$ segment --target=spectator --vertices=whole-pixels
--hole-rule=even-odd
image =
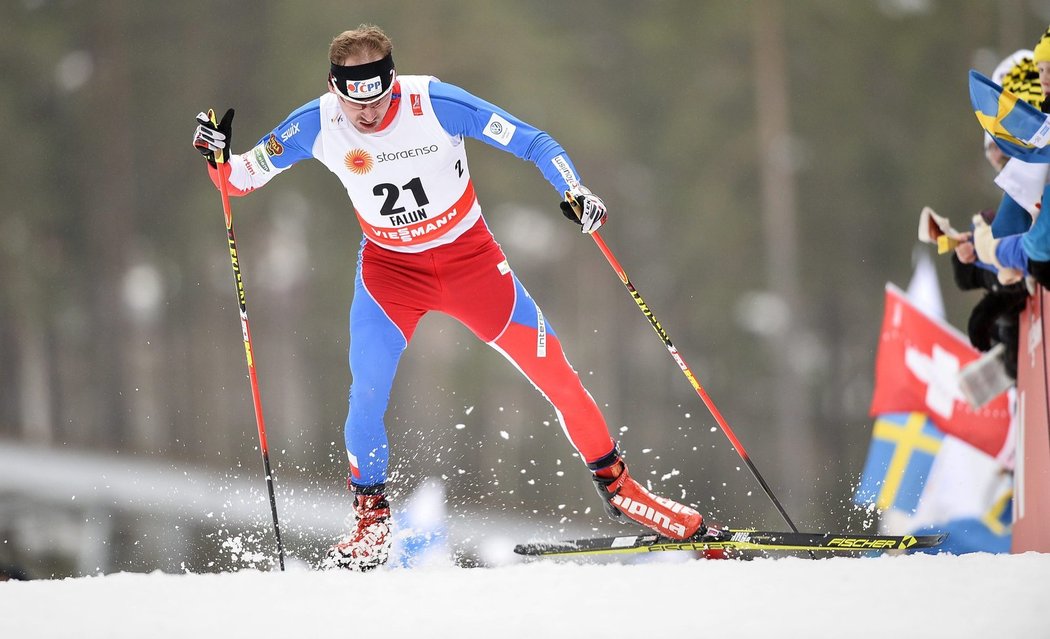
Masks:
[[[987,352],[997,344],[1002,344],[1005,350],[1002,360],[1005,371],[1011,380],[1016,380],[1019,330],[1019,313],[1024,309],[1028,295],[1027,287],[1020,277],[1010,276],[1005,283],[1002,277],[1003,271],[993,271],[980,264],[972,233],[962,234],[951,258],[954,281],[960,290],[982,290],[986,292],[972,310],[967,323],[967,333],[972,345],[982,352]],[[981,220],[976,226],[987,230],[996,212],[987,208],[974,218]]]
[[[1044,287],[1050,286],[1050,219],[1038,214],[1049,201],[1047,184],[1050,165],[1025,162],[1019,158],[1011,158],[997,176],[996,182],[1005,192],[998,212],[989,232],[974,235],[979,260],[1004,268],[1029,274]],[[1000,79],[1003,88],[1044,112],[1050,111],[1050,100],[1047,96],[1047,90],[1050,86],[1050,29],[1047,29],[1030,56],[1023,56]]]

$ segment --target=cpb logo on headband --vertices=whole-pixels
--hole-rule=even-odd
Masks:
[[[387,54],[383,59],[364,64],[344,66],[333,63],[331,67],[331,81],[334,88],[346,98],[354,101],[367,103],[379,99],[392,87],[394,75],[394,66],[391,54]]]
[[[346,80],[344,94],[351,98],[358,100],[364,100],[375,96],[383,92],[383,83],[381,78],[377,76],[372,78],[364,80]]]

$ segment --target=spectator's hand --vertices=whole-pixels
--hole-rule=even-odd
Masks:
[[[583,233],[592,233],[602,226],[606,221],[608,216],[606,207],[603,201],[584,186],[580,185],[566,192],[564,201],[560,203],[563,214],[569,219],[581,225]]]
[[[972,233],[961,233],[957,238],[957,243],[954,250],[957,257],[962,264],[971,264],[975,262],[977,258],[976,250],[972,240]]]
[[[234,116],[234,109],[230,108],[224,115],[217,125],[213,124],[208,114],[204,112],[199,113],[196,118],[198,125],[195,131],[193,141],[194,146],[212,166],[216,166],[216,154],[218,153],[218,161],[224,162],[228,159],[232,136],[232,120]]]
[[[996,250],[1001,240],[993,237],[991,228],[980,215],[975,215],[973,219],[974,225],[973,242],[978,258],[983,262],[996,268],[999,282],[1005,285],[1016,283],[1023,278],[1023,273],[1016,269],[1004,267],[999,261],[996,255]]]

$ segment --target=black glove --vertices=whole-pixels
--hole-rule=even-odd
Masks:
[[[608,216],[606,206],[602,200],[585,187],[580,185],[565,193],[565,199],[559,204],[564,215],[569,219],[580,225],[583,233],[592,233],[602,226],[607,220]]]
[[[193,142],[195,148],[202,154],[212,167],[216,167],[216,153],[220,162],[225,162],[229,157],[229,151],[231,147],[232,131],[232,120],[234,116],[234,108],[229,108],[217,125],[213,124],[210,117],[211,112],[207,113],[201,112],[196,118],[198,125],[195,131]]]
[[[582,226],[582,223],[576,214],[571,204],[567,200],[562,200],[559,204],[561,211],[566,218],[578,225]]]

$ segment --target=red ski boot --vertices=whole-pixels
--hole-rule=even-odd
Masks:
[[[354,503],[355,527],[349,534],[328,550],[323,566],[331,568],[341,568],[356,571],[364,572],[385,564],[388,560],[391,546],[390,519],[390,506],[384,494],[372,494],[356,493]]]
[[[730,531],[719,524],[714,524],[707,525],[705,522],[696,533],[694,538],[704,541],[718,542],[721,541],[728,541],[732,539],[732,534]],[[740,554],[735,551],[718,548],[710,548],[699,551],[699,558],[719,560],[740,558]]]
[[[678,540],[689,538],[703,528],[703,517],[695,510],[669,499],[652,494],[631,477],[624,462],[617,457],[610,465],[594,470],[593,479],[599,494],[604,498],[607,512],[613,519],[621,520],[624,516],[667,537]]]

